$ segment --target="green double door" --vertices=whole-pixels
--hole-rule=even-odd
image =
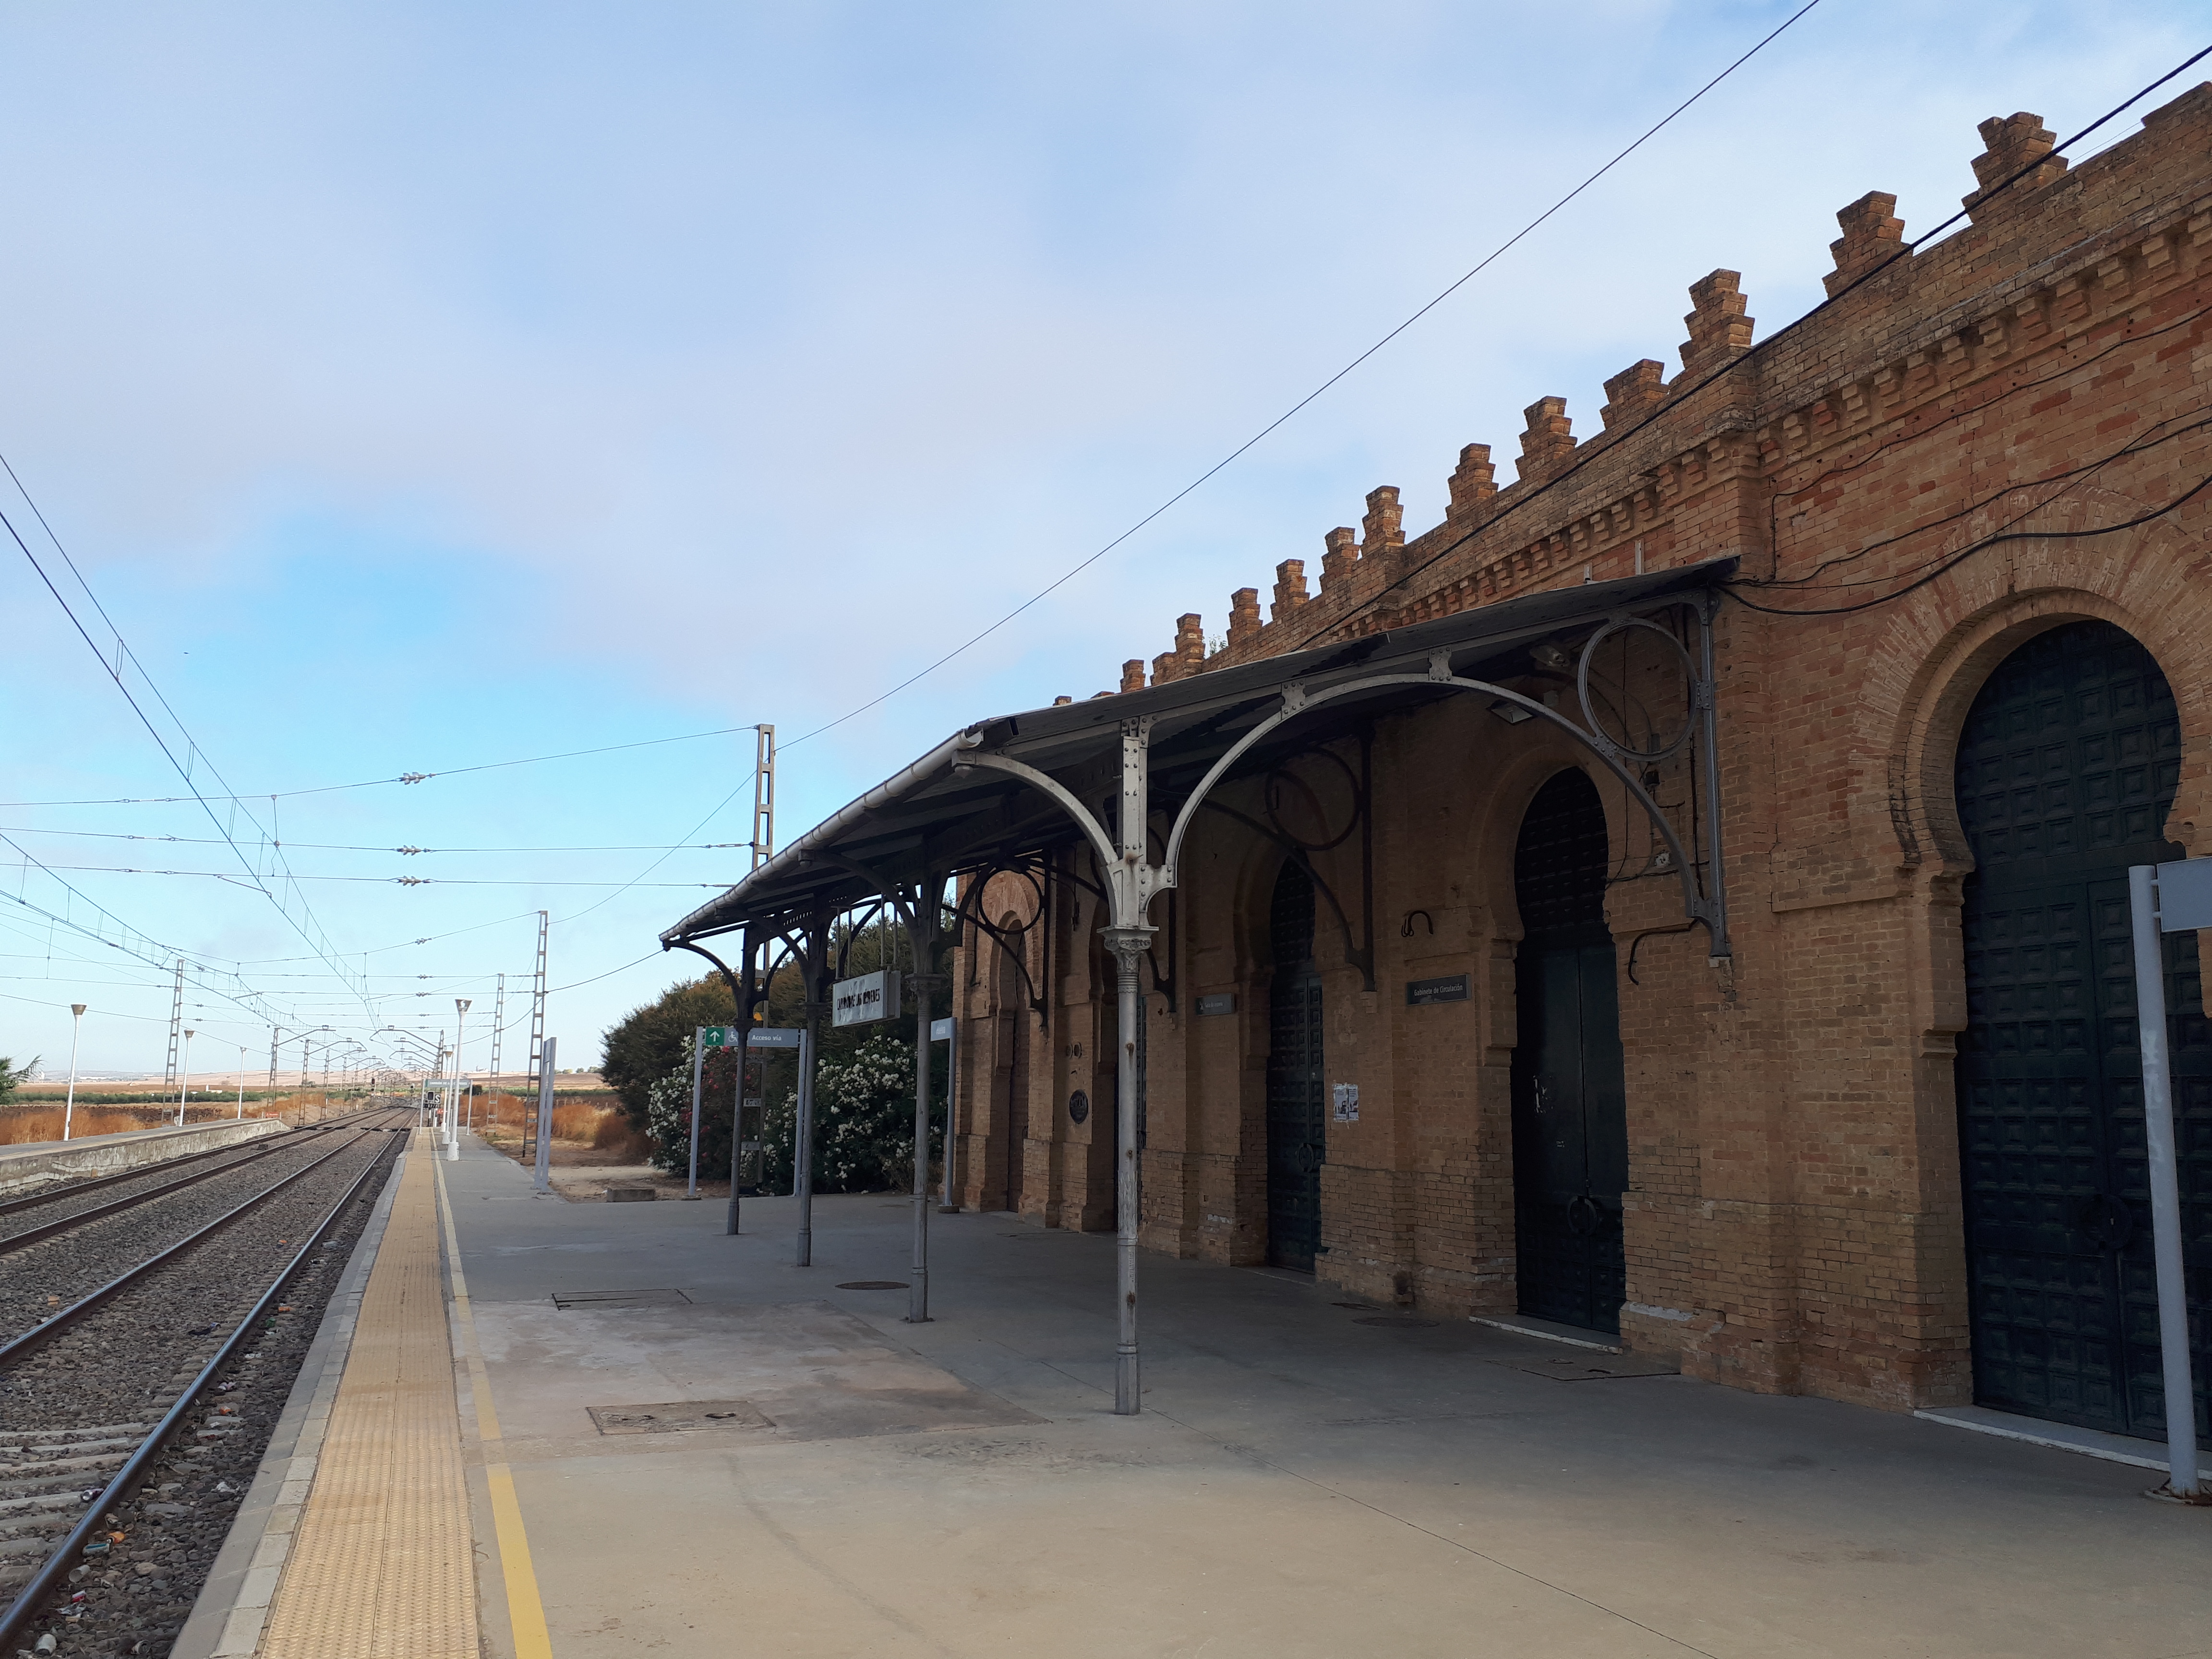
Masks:
[[[1615,1334],[1626,1285],[1622,1203],[1628,1175],[1624,1057],[1620,1031],[1615,950],[1603,913],[1610,855],[1602,803],[1586,774],[1571,769],[1557,775],[1539,791],[1524,817],[1516,853],[1516,890],[1524,932],[1516,958],[1517,1033],[1511,1076],[1517,1307],[1522,1314]]]
[[[1962,927],[1969,1018],[1956,1065],[1975,1396],[1984,1406],[2133,1436],[2161,1437],[2165,1420],[2142,1111],[2127,867],[2182,856],[2160,836],[2179,782],[2180,734],[2171,690],[2147,650],[2108,623],[2078,622],[2038,636],[2001,665],[1976,699],[1961,736],[1955,770],[1956,801],[1977,866],[1965,885]],[[2207,1432],[2207,1282],[2212,1282],[2212,1040],[2202,1009],[2195,935],[2185,933],[2165,939],[2165,963],[2200,1433]]]
[[[1274,887],[1271,905],[1270,940],[1275,967],[1270,997],[1270,1047],[1267,1085],[1267,1260],[1272,1266],[1312,1272],[1321,1241],[1321,1170],[1326,1157],[1326,1090],[1322,1060],[1322,987],[1312,955],[1316,897],[1311,879],[1294,863],[1285,862]]]

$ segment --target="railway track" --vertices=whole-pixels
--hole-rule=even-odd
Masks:
[[[325,1123],[289,1129],[259,1140],[222,1147],[141,1168],[60,1185],[0,1203],[0,1255],[104,1215],[123,1210],[216,1176],[239,1166],[302,1144],[304,1139],[350,1127],[369,1114],[358,1113]]]
[[[233,1157],[177,1176],[126,1183],[112,1188],[40,1194],[42,1203],[0,1218],[0,1348],[107,1282],[120,1267],[145,1258],[234,1207],[282,1176],[305,1169],[338,1141],[362,1132],[365,1120],[333,1130],[314,1129],[272,1138],[261,1146],[237,1149]]]
[[[146,1212],[108,1210],[114,1191],[59,1218],[61,1229],[21,1245],[0,1238],[0,1285],[10,1288],[43,1266],[44,1283],[67,1276],[71,1293],[0,1336],[0,1653],[166,1654],[242,1497],[352,1238],[366,1218],[414,1112],[386,1109],[169,1185],[137,1195]]]

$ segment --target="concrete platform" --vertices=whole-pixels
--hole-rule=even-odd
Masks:
[[[248,1118],[207,1122],[0,1147],[0,1197],[24,1196],[53,1182],[116,1173],[283,1132],[289,1127],[276,1119]]]
[[[887,1196],[817,1200],[815,1267],[792,1268],[789,1200],[746,1200],[744,1237],[720,1236],[720,1205],[581,1206],[534,1196],[513,1161],[476,1149],[441,1163],[482,1358],[463,1370],[496,1406],[495,1466],[515,1494],[552,1650],[568,1659],[760,1650],[804,1659],[878,1656],[2101,1656],[2133,1659],[2212,1653],[2212,1514],[2144,1501],[2143,1471],[1897,1415],[1560,1364],[1559,1346],[1462,1322],[1381,1322],[1295,1275],[1146,1258],[1146,1414],[1111,1415],[1112,1267],[1109,1240],[1032,1229],[1000,1213],[935,1217],[935,1321],[907,1326],[902,1291],[838,1290],[839,1281],[905,1279],[907,1203]],[[478,1468],[477,1528],[489,1651],[512,1651],[489,1486]]]

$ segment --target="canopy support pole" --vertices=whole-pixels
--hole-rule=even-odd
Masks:
[[[1137,1247],[1142,1211],[1136,1111],[1144,1082],[1139,1032],[1146,1012],[1140,992],[1139,967],[1156,930],[1145,919],[1153,896],[1173,884],[1170,866],[1147,859],[1150,717],[1121,721],[1120,785],[1113,834],[1060,782],[1027,763],[979,750],[956,763],[956,772],[969,763],[1008,772],[1033,783],[1061,806],[1097,851],[1108,891],[1109,922],[1100,935],[1118,963],[1118,1025],[1116,1140],[1117,1284],[1116,1415],[1136,1415],[1141,1411]]]

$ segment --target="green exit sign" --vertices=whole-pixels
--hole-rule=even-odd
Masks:
[[[723,1026],[708,1026],[700,1028],[701,1044],[707,1048],[719,1048],[735,1046],[733,1028]]]

